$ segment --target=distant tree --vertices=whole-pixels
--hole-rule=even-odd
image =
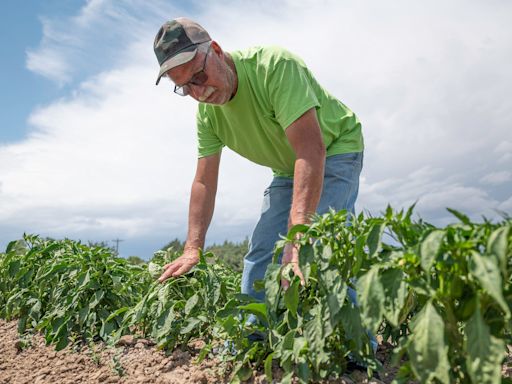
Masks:
[[[241,272],[243,268],[243,259],[248,250],[249,242],[248,237],[245,240],[239,243],[233,242],[226,240],[221,244],[214,244],[206,247],[205,252],[212,252],[219,260],[227,265],[236,271]]]
[[[107,242],[105,241],[89,241],[91,240],[87,241],[87,246],[92,247],[99,247],[107,249],[112,255],[117,257],[118,255],[114,247]]]
[[[145,260],[137,256],[129,256],[127,259],[128,263],[135,265],[145,264]]]
[[[175,238],[175,239],[168,243],[160,249],[163,251],[167,251],[170,248],[172,248],[172,251],[175,252],[182,253],[184,249],[185,243],[184,241],[181,241],[177,238]]]
[[[243,268],[243,259],[248,250],[249,241],[247,237],[245,240],[239,243],[226,240],[221,244],[217,244],[215,243],[207,247],[204,251],[213,253],[219,261],[225,264],[236,271],[241,272]],[[170,248],[172,253],[180,254],[184,251],[185,242],[176,238],[160,249],[167,252]]]

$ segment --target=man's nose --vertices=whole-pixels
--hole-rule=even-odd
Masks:
[[[199,98],[203,95],[205,94],[207,87],[206,85],[202,85],[190,84],[191,94],[194,98],[198,99]]]
[[[195,99],[202,102],[209,96],[208,93],[208,88],[210,88],[206,85],[194,85],[194,87],[192,90],[193,93],[192,94]]]

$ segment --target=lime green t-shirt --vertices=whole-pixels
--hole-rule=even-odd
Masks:
[[[363,151],[363,140],[360,122],[354,113],[320,86],[312,74],[299,57],[280,47],[256,47],[241,51],[231,52],[238,78],[237,94],[227,103],[222,105],[199,104],[197,115],[198,157],[204,157],[218,153],[226,146],[251,161],[271,168],[275,175],[292,176],[296,157],[285,133],[287,127],[311,108],[315,107],[328,157],[337,154]]]

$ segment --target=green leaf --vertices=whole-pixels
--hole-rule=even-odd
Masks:
[[[470,221],[469,217],[456,210],[449,208],[447,208],[447,210],[459,219],[462,223],[467,225],[471,225],[471,221]]]
[[[280,281],[279,281],[281,265],[279,264],[269,264],[266,271],[264,281],[265,279],[265,300],[267,304],[270,311],[275,312],[279,298]]]
[[[285,293],[284,296],[285,305],[294,317],[297,317],[297,311],[299,300],[299,292],[300,282],[298,278],[295,278]]]
[[[294,373],[292,370],[291,372],[287,372],[282,378],[280,384],[292,384],[292,381]]]
[[[162,326],[157,330],[157,335],[156,333],[157,338],[164,338],[170,335],[172,335],[173,331],[173,323],[175,319],[175,313],[174,309],[177,303],[176,303],[172,305],[172,306],[162,313],[161,318],[163,322]]]
[[[104,321],[102,324],[100,331],[100,336],[105,340],[106,340],[108,336],[112,334],[112,333],[115,329],[116,328],[113,322],[108,322]]]
[[[21,264],[21,260],[13,260],[9,265],[8,270],[9,276],[10,278],[14,278],[16,276],[20,269]]]
[[[503,310],[508,318],[510,318],[510,311],[506,302],[503,296],[503,291],[502,278],[499,269],[497,260],[492,257],[485,257],[474,251],[471,251],[471,256],[469,266],[471,274],[477,279],[484,290],[492,297],[493,297]]]
[[[360,271],[362,265],[365,258],[365,254],[364,250],[365,246],[365,240],[364,236],[360,236],[356,238],[354,250],[354,254],[355,260],[352,269],[352,275],[357,276],[359,271]]]
[[[466,361],[469,374],[472,380],[472,382],[486,384],[500,383],[501,377],[502,362],[505,356],[505,345],[504,341],[491,335],[489,328],[483,319],[479,304],[474,314],[467,323],[465,328],[466,340],[465,347],[467,354]]]
[[[410,359],[413,372],[422,383],[433,382],[436,377],[442,383],[448,384],[450,380],[449,375],[448,348],[444,339],[444,322],[430,301],[429,301],[421,311],[416,315],[411,324],[411,331],[410,343],[408,347],[408,352]]]
[[[383,293],[384,297],[384,314],[390,323],[396,327],[400,325],[399,320],[401,311],[404,306],[407,296],[407,286],[404,274],[400,269],[389,269],[384,271],[380,275],[380,281],[384,291]]]
[[[384,301],[385,303],[384,291],[379,276],[379,265],[376,264],[365,274],[360,277],[357,283],[357,292],[358,302],[361,308],[362,315],[365,323],[372,332],[376,333],[381,323],[384,312]]]
[[[385,222],[381,222],[375,224],[372,226],[368,235],[367,243],[369,250],[369,259],[373,258],[381,249],[382,240],[382,236],[387,223]]]
[[[317,370],[322,362],[321,358],[324,354],[323,351],[326,341],[324,335],[324,330],[322,308],[321,304],[317,304],[312,308],[311,313],[312,317],[309,321],[305,323],[304,328],[304,336],[307,340],[312,356],[310,357],[313,362]]]
[[[129,308],[130,307],[123,307],[118,309],[109,315],[105,321],[108,322],[112,320],[116,317],[126,312]]]
[[[28,317],[26,316],[21,316],[19,320],[17,326],[18,332],[19,334],[23,334],[25,332],[27,324]]]
[[[506,280],[508,279],[507,264],[507,260],[508,236],[510,228],[509,226],[504,226],[493,231],[489,237],[487,245],[487,250],[488,254],[493,255],[497,260],[501,270],[503,278]]]
[[[319,247],[315,248],[317,256],[316,260],[320,271],[324,271],[328,269],[331,262],[333,252],[331,246],[327,244],[328,245],[323,245],[323,247]],[[321,250],[321,252],[318,251]]]
[[[88,307],[90,306],[86,306],[78,310],[79,316],[79,323],[80,327],[82,327],[89,313],[90,308]]]
[[[41,314],[41,310],[42,304],[41,306],[41,301],[37,299],[30,299],[27,303],[27,305],[33,304],[29,311],[29,316],[34,319],[38,321]]]
[[[163,268],[159,265],[155,263],[151,262],[148,265],[148,271],[152,278],[156,278],[155,279],[159,277],[163,271]]]
[[[202,321],[200,318],[188,318],[186,321],[186,325],[182,328],[180,329],[180,333],[183,334],[188,334],[194,330]]]
[[[6,250],[7,254],[12,252],[16,254],[17,255],[21,255],[27,252],[27,247],[24,241],[22,240],[14,240],[16,241],[12,241],[7,245]]]
[[[303,275],[306,286],[309,282],[309,280],[311,275],[312,265],[315,259],[313,247],[311,244],[305,244],[300,246],[299,253],[299,267]]]
[[[56,345],[55,348],[56,351],[59,351],[65,348],[69,342],[67,331],[60,336],[59,336],[57,340],[58,340]],[[54,340],[55,342],[55,339]]]
[[[90,303],[89,304],[89,308],[92,309],[98,305],[104,296],[105,292],[103,290],[99,290],[95,292],[94,291],[94,296]]]
[[[286,335],[282,338],[277,348],[275,349],[280,349],[280,352],[282,356],[286,351],[292,351],[294,347],[294,338],[296,334],[296,330],[292,330],[288,331]]]
[[[267,312],[267,308],[265,303],[249,303],[249,304],[241,306],[239,306],[239,309],[247,311],[255,315],[262,321],[265,323],[268,323]]]
[[[298,364],[297,369],[297,376],[299,380],[299,383],[304,384],[308,384],[311,382],[312,374],[311,370],[306,362],[302,362]]]
[[[264,284],[264,280],[260,279],[256,280],[255,280],[253,284],[253,287],[256,292],[264,291],[265,286]]]
[[[185,315],[189,315],[194,309],[198,303],[199,301],[199,295],[200,294],[196,293],[187,300],[185,307]]]
[[[337,324],[339,320],[339,316],[338,315],[340,310],[344,304],[348,287],[343,281],[338,269],[334,268],[325,271],[319,274],[320,281],[325,291],[324,295],[326,296],[329,311],[329,318],[331,323],[331,327],[334,328]]]
[[[247,381],[248,380],[253,376],[253,372],[249,364],[245,363],[246,364],[241,365],[237,371],[236,370],[236,374],[239,380],[243,381]]]
[[[79,285],[78,290],[80,290],[87,286],[87,285],[90,281],[90,273],[88,270],[87,272],[79,276],[82,276],[79,278],[78,285]]]
[[[212,350],[212,345],[211,343],[208,343],[200,350],[199,354],[196,359],[195,358],[194,364],[200,364],[208,355]]]
[[[307,348],[307,341],[305,337],[298,336],[294,338],[293,343],[293,355],[294,361],[295,363],[299,362],[301,356]]]
[[[362,341],[366,334],[366,332],[362,324],[359,308],[354,305],[355,304],[350,303],[342,308],[340,312],[340,316],[341,322],[347,338],[354,341],[357,350],[361,350],[363,345]]]
[[[296,235],[299,233],[304,233],[308,231],[309,227],[308,225],[304,224],[299,224],[295,225],[291,228],[290,229],[286,237],[290,240],[295,240]]]
[[[264,371],[268,382],[271,383],[273,382],[272,367],[272,363],[274,354],[272,351],[266,358],[264,364]]]
[[[445,234],[444,230],[434,230],[428,234],[426,238],[421,242],[420,248],[421,264],[422,268],[425,272],[430,273],[430,270],[440,251],[441,247]]]

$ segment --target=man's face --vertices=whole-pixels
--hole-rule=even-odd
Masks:
[[[165,75],[178,87],[182,86],[185,93],[198,101],[206,103],[221,105],[229,101],[234,90],[234,73],[225,61],[224,53],[218,44],[213,41],[206,51],[203,49],[198,52],[192,61],[170,69]]]

